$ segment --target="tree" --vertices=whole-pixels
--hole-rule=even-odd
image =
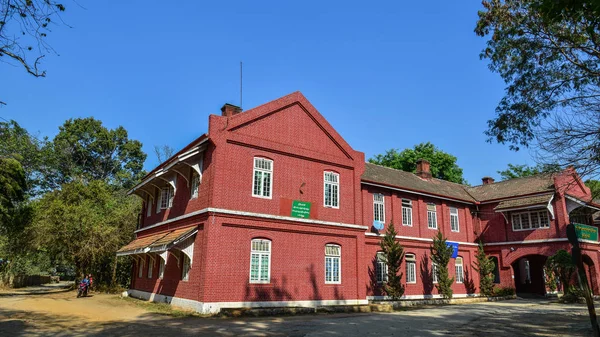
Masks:
[[[594,200],[600,199],[600,181],[598,180],[594,180],[590,179],[586,181],[585,180],[585,185],[590,188],[592,197],[593,201]]]
[[[403,296],[405,289],[404,285],[402,283],[403,274],[399,272],[402,261],[404,257],[404,251],[402,246],[396,239],[397,233],[394,226],[393,221],[391,221],[386,230],[386,232],[380,244],[382,250],[386,256],[387,270],[387,281],[384,287],[387,294],[394,300],[398,300]]]
[[[508,163],[508,169],[496,172],[500,175],[502,180],[506,180],[531,176],[540,174],[545,173],[555,172],[559,171],[559,167],[555,165],[547,164],[539,164],[535,166],[512,164]]]
[[[103,268],[114,263],[114,254],[123,245],[130,241],[137,222],[137,216],[140,210],[140,203],[135,197],[126,195],[125,190],[118,190],[104,181],[94,180],[86,183],[79,181],[70,182],[62,185],[60,189],[47,193],[40,199],[35,219],[35,224],[39,233],[38,239],[41,246],[48,251],[54,261],[63,261],[75,267],[78,275],[91,272],[98,274],[98,270],[105,270],[103,274],[97,275],[99,281],[110,282],[110,268]]]
[[[479,273],[480,283],[480,291],[481,295],[486,296],[493,296],[494,278],[494,274],[495,264],[485,253],[483,247],[483,243],[479,242],[478,251],[476,255],[476,260],[473,267]]]
[[[173,156],[174,152],[175,152],[173,148],[167,145],[159,146],[155,145],[154,147],[155,153],[159,162],[159,164],[162,163],[168,159]]]
[[[16,160],[12,158],[0,158],[0,223],[3,228],[11,223],[14,210],[21,203],[25,201],[27,188],[26,183],[25,173],[20,163]]]
[[[147,156],[142,150],[142,143],[136,140],[129,139],[127,131],[121,126],[110,130],[103,126],[101,121],[91,118],[68,120],[59,128],[59,132],[52,141],[47,144],[44,149],[49,168],[45,181],[50,188],[54,189],[63,184],[78,180],[85,181],[104,180],[116,186],[130,187],[144,175],[143,164]]]
[[[0,122],[0,157],[15,159],[20,162],[25,174],[27,182],[28,193],[33,194],[37,193],[43,179],[44,159],[42,149],[45,140],[41,141],[36,137],[31,135],[27,130],[22,128],[16,121],[12,120],[7,122]]]
[[[576,266],[572,260],[571,254],[566,251],[567,250],[560,249],[553,255],[548,258],[546,262],[546,268],[554,274],[554,278],[558,279],[562,284],[564,295],[575,290],[570,285],[571,280],[576,270]]]
[[[465,183],[462,170],[456,163],[457,159],[456,157],[442,151],[429,142],[415,145],[413,149],[406,149],[400,152],[396,149],[390,149],[384,154],[379,154],[368,160],[372,163],[392,168],[409,172],[416,172],[416,162],[420,159],[427,159],[430,163],[430,169],[433,177],[457,183]]]
[[[452,285],[454,282],[454,278],[449,278],[448,265],[452,255],[453,249],[452,247],[447,245],[446,239],[439,230],[437,234],[433,239],[433,242],[430,248],[431,261],[438,267],[435,270],[437,278],[437,282],[436,287],[438,291],[444,299],[451,299],[453,295]]]
[[[0,61],[11,62],[21,65],[30,74],[36,77],[45,77],[46,71],[39,69],[41,59],[49,52],[54,52],[46,40],[48,34],[52,31],[51,27],[61,21],[60,13],[65,11],[64,5],[58,2],[50,0],[26,0],[22,1],[6,0],[0,0]],[[0,101],[0,105],[5,103]]]
[[[502,144],[508,143],[514,151],[534,144],[539,158],[562,167],[572,165],[583,175],[596,172],[600,162],[600,126],[600,27],[596,2],[591,0],[491,0],[483,2],[484,10],[478,12],[479,18],[475,30],[476,34],[483,37],[490,37],[479,57],[490,60],[489,69],[500,74],[507,84],[506,92],[496,109],[496,117],[488,122],[487,135],[490,141],[494,140]]]

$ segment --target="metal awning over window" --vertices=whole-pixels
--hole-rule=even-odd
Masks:
[[[186,228],[173,230],[136,239],[131,242],[117,251],[117,256],[134,255],[139,254],[156,253],[164,259],[166,258],[166,251],[172,248],[176,248],[183,251],[185,254],[185,245],[189,246],[191,241],[192,249],[193,251],[193,237],[198,231],[197,227],[188,227]]]
[[[506,219],[507,216],[505,212],[522,210],[546,208],[551,215],[552,219],[554,219],[554,212],[552,204],[552,201],[554,197],[554,193],[548,193],[546,194],[526,197],[502,201],[493,209],[497,212],[502,212]]]

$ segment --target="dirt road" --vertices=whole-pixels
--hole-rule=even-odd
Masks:
[[[462,336],[589,336],[591,332],[585,305],[559,305],[537,300],[516,300],[503,302],[448,306],[391,313],[315,315],[287,317],[234,319],[189,317],[177,318],[149,312],[135,304],[112,295],[95,294],[91,297],[77,299],[74,292],[21,296],[0,296],[0,336],[161,336],[360,336],[437,336],[441,335]]]

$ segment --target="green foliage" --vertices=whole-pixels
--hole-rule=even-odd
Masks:
[[[405,288],[401,281],[403,274],[399,273],[401,264],[404,257],[404,251],[402,246],[396,239],[397,232],[396,232],[393,221],[387,226],[386,232],[380,244],[381,248],[385,255],[387,260],[387,282],[384,288],[387,294],[394,300],[400,299],[404,295]]]
[[[591,191],[592,199],[600,199],[600,181],[596,180],[592,180],[590,179],[586,181],[585,180],[585,184]]]
[[[505,94],[496,109],[496,118],[488,122],[489,127],[485,134],[500,143],[509,143],[512,150],[517,150],[522,146],[527,146],[541,133],[536,130],[547,121],[554,121],[553,114],[558,115],[571,111],[589,110],[597,106],[600,95],[600,52],[598,16],[597,6],[591,6],[597,1],[589,0],[574,1],[566,0],[483,0],[484,10],[478,12],[479,17],[475,30],[476,34],[483,37],[490,36],[484,49],[479,56],[490,61],[489,68],[500,75],[508,85]],[[568,132],[578,130],[570,128],[559,130],[563,137],[563,144],[572,135]],[[598,149],[589,148],[591,154]]]
[[[516,294],[516,292],[515,288],[511,287],[495,287],[493,290],[493,296],[497,297],[501,297],[512,296]]]
[[[480,242],[478,248],[476,256],[476,260],[473,267],[479,273],[480,281],[480,291],[481,295],[486,296],[493,296],[494,278],[494,274],[495,264],[485,253],[483,248],[483,244],[484,243]]]
[[[144,175],[143,164],[147,156],[142,150],[142,145],[138,140],[129,140],[127,131],[121,125],[115,129],[110,130],[103,126],[101,121],[91,118],[68,120],[59,128],[59,132],[54,139],[45,146],[45,152],[50,154],[46,159],[52,169],[47,171],[46,181],[50,188],[54,189],[63,184],[79,180],[83,181],[102,180],[106,181],[112,185],[127,188],[132,186]]]
[[[2,226],[6,226],[10,222],[16,207],[25,200],[26,192],[27,188],[26,183],[25,173],[21,165],[17,160],[10,158],[0,158],[0,219]]]
[[[448,265],[452,255],[453,248],[447,245],[447,241],[439,230],[437,234],[433,239],[433,242],[430,248],[431,261],[437,265],[437,279],[438,283],[435,286],[444,299],[451,299],[453,295],[452,285],[454,282],[454,278],[449,277]]]
[[[570,282],[573,276],[576,271],[576,266],[572,260],[571,254],[565,250],[560,249],[553,255],[548,258],[545,265],[546,270],[547,270],[554,274],[554,277],[560,281],[562,285],[564,293],[567,294],[572,288]]]
[[[60,190],[56,190],[45,195],[40,199],[35,221],[39,235],[40,244],[55,258],[74,266],[78,275],[83,273],[108,274],[112,271],[107,265],[112,266],[116,250],[132,239],[137,221],[140,204],[133,196],[127,196],[123,190],[118,190],[102,181],[93,180],[86,184],[79,181],[63,184]],[[96,276],[101,277],[109,278],[109,276]]]
[[[427,159],[430,163],[430,169],[433,177],[440,179],[463,184],[465,183],[462,170],[456,163],[457,159],[456,157],[442,151],[429,142],[415,145],[413,149],[406,149],[400,152],[395,149],[388,150],[385,154],[379,154],[369,160],[369,162],[375,164],[409,172],[416,172],[416,162],[420,159]]]
[[[546,173],[556,172],[561,169],[557,165],[545,164],[539,164],[535,166],[521,165],[508,164],[508,168],[506,170],[498,171],[497,172],[501,177],[502,180],[506,180],[531,176]]]

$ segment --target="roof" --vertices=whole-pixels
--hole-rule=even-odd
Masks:
[[[517,208],[531,207],[539,205],[540,206],[544,206],[548,205],[554,194],[555,193],[548,193],[546,194],[520,198],[503,201],[498,204],[494,209],[497,211],[502,210],[506,210],[510,209]]]
[[[126,255],[146,253],[153,248],[164,248],[170,244],[174,243],[177,241],[188,236],[196,231],[196,226],[168,231],[143,237],[141,238],[137,238],[117,251],[117,255]]]
[[[466,191],[479,201],[483,201],[500,199],[517,196],[555,191],[554,182],[554,174],[549,173],[526,177],[512,179],[491,184],[469,187],[465,186]]]
[[[415,174],[366,162],[365,171],[361,179],[366,182],[378,183],[389,186],[401,188],[412,191],[425,193],[438,196],[444,196],[453,199],[475,203],[476,200],[465,190],[465,186],[460,184],[434,178],[428,179],[423,179]]]

